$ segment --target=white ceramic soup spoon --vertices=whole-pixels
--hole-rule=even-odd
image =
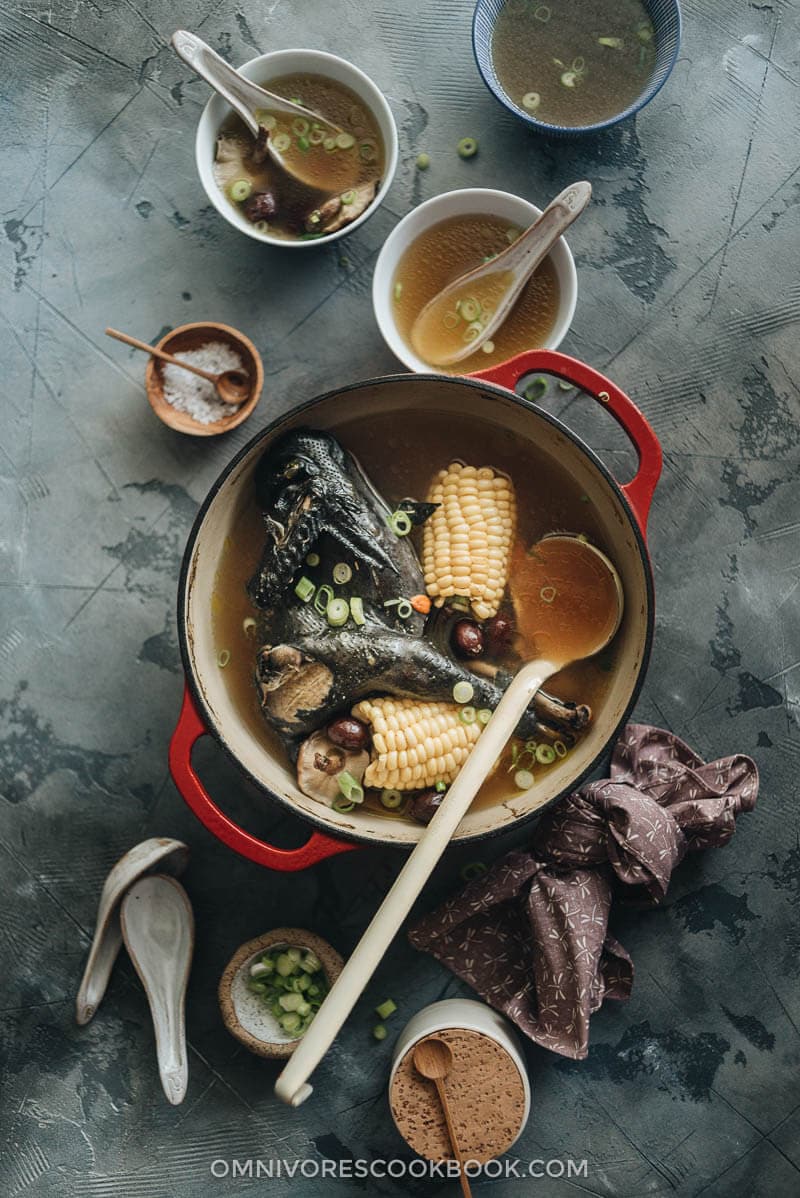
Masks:
[[[343,969],[274,1086],[277,1097],[294,1107],[300,1105],[313,1091],[307,1079],[327,1051],[385,953],[400,926],[538,690],[546,680],[568,664],[593,656],[606,647],[618,629],[623,609],[622,585],[614,566],[602,552],[578,537],[556,536],[542,540],[530,551],[543,579],[537,595],[529,600],[529,622],[535,625],[538,653],[547,654],[525,664],[516,674],[462,768]]]
[[[436,366],[452,365],[473,354],[496,333],[509,314],[531,276],[558,239],[583,211],[591,198],[592,188],[588,182],[582,181],[569,186],[552,201],[532,226],[497,256],[457,278],[429,301],[419,313],[411,329],[410,338],[414,350],[424,361]]]
[[[193,33],[179,29],[172,35],[171,44],[176,53],[221,96],[239,116],[257,140],[266,131],[265,149],[276,164],[299,184],[324,192],[343,190],[345,185],[351,186],[359,174],[359,161],[355,137],[318,113],[277,95],[245,78]],[[348,182],[341,169],[342,153],[351,153],[353,158],[352,179]],[[275,133],[276,124],[286,126],[288,131]],[[313,129],[315,136],[312,143],[307,135]]]
[[[176,1105],[183,1101],[188,1083],[188,1068],[185,1031],[185,997],[194,946],[194,919],[191,905],[184,889],[175,879],[160,874],[141,878],[127,893],[121,906],[121,926],[126,947],[147,995],[155,1031],[157,1056],[162,1087],[170,1103]]]

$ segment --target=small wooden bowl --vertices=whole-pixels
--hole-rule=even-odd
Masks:
[[[314,952],[321,962],[328,984],[332,985],[342,970],[345,961],[325,940],[305,929],[283,927],[275,929],[241,945],[230,960],[221,977],[218,989],[218,1000],[223,1020],[230,1033],[253,1053],[267,1058],[280,1059],[290,1057],[302,1038],[292,1038],[282,1031],[277,1022],[258,995],[252,993],[247,987],[250,965],[267,950],[278,945],[308,949]]]
[[[145,371],[145,388],[150,405],[163,423],[182,433],[195,436],[214,436],[230,431],[245,421],[259,402],[263,385],[263,368],[260,355],[251,341],[241,333],[229,326],[213,322],[199,322],[181,326],[173,330],[158,342],[156,347],[172,354],[195,350],[207,343],[214,341],[226,343],[239,354],[251,382],[251,394],[247,401],[218,421],[206,424],[200,423],[189,415],[176,409],[165,400],[163,392],[163,369],[166,364],[150,356]]]

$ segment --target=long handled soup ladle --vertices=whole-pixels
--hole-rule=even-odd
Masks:
[[[412,344],[419,356],[432,365],[452,365],[473,354],[494,335],[507,318],[528,281],[558,239],[583,211],[591,198],[592,188],[587,181],[572,184],[558,195],[531,226],[506,249],[480,266],[456,278],[426,304],[415,319],[410,335]]]
[[[522,667],[509,685],[491,718],[408,859],[276,1083],[275,1094],[289,1105],[298,1106],[313,1092],[307,1078],[327,1051],[473,801],[543,682],[567,665],[597,654],[611,641],[620,623],[623,607],[622,585],[613,565],[602,552],[582,538],[562,535],[545,538],[533,547],[527,595],[525,636],[534,630],[539,656]]]
[[[232,369],[216,374],[189,363],[132,336],[111,328],[106,328],[105,333],[111,337],[207,380],[214,384],[218,397],[223,403],[234,406],[239,406],[248,399],[251,393],[251,381],[244,371]]]

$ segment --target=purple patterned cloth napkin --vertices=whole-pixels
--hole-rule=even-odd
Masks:
[[[632,895],[657,903],[664,897],[672,871],[686,852],[725,844],[733,834],[737,815],[754,807],[758,789],[758,770],[752,759],[741,754],[706,764],[674,734],[648,725],[628,724],[614,748],[610,779],[590,783],[564,800],[539,822],[529,851],[513,851],[409,931],[414,947],[427,951],[473,987],[489,1004],[509,1016],[528,1037],[550,1050],[578,1060],[587,1056],[590,1018],[606,998],[628,999],[633,984],[633,964],[627,952],[607,931],[614,879],[636,888]]]

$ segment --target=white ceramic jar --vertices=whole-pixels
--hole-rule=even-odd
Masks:
[[[454,1067],[444,1085],[454,1088],[454,1117],[458,1123],[459,1113],[457,1100],[459,1033],[475,1033],[470,1039],[473,1053],[479,1042],[475,1037],[482,1037],[491,1042],[487,1055],[486,1069],[475,1087],[488,1102],[491,1118],[497,1117],[498,1127],[496,1134],[502,1138],[502,1145],[497,1152],[482,1153],[469,1143],[468,1135],[462,1149],[465,1159],[485,1161],[508,1150],[519,1137],[528,1120],[531,1104],[531,1089],[521,1043],[510,1022],[487,1005],[473,1000],[452,999],[434,1003],[418,1012],[400,1033],[394,1052],[389,1082],[389,1101],[398,1131],[419,1155],[427,1155],[399,1123],[393,1099],[397,1099],[398,1109],[407,1110],[406,1097],[402,1092],[404,1078],[410,1077],[413,1069],[408,1063],[415,1044],[431,1036],[442,1036],[454,1052]],[[519,1090],[522,1099],[513,1103],[515,1127],[508,1131],[504,1126],[503,1100],[508,1101],[508,1091]],[[511,1086],[501,1084],[498,1076],[504,1069],[507,1079],[514,1078]],[[494,1081],[498,1082],[498,1094],[493,1101],[489,1088]],[[430,1085],[419,1079],[420,1087]],[[433,1090],[432,1103],[437,1101]],[[427,1117],[423,1122],[428,1125],[430,1121]],[[483,1128],[491,1134],[492,1128]]]

